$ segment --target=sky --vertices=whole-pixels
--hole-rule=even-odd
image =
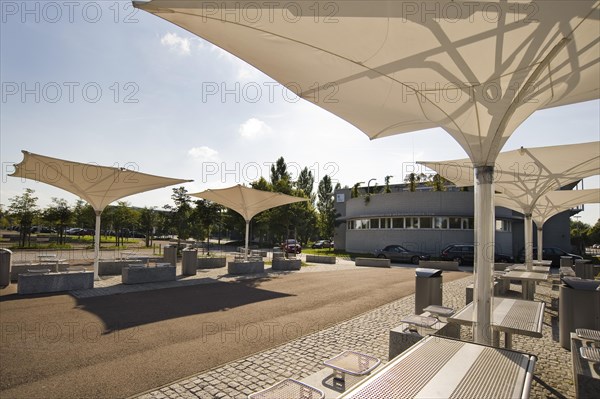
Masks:
[[[21,150],[74,161],[124,167],[151,174],[195,180],[184,185],[190,193],[237,184],[248,184],[262,176],[269,180],[270,165],[283,156],[294,177],[306,166],[312,171],[317,182],[326,174],[343,186],[376,179],[373,184],[383,185],[385,176],[392,175],[391,183],[401,183],[407,173],[422,170],[413,161],[440,161],[467,157],[460,146],[443,130],[435,129],[393,136],[371,141],[361,131],[334,115],[297,97],[270,78],[237,58],[178,27],[145,12],[133,9],[128,1],[53,2],[0,0],[0,78],[2,86],[0,106],[0,152],[2,168],[0,203],[8,207],[10,197],[22,194],[25,188],[33,188],[41,207],[48,205],[53,197],[64,198],[74,205],[77,196],[45,184],[9,177],[14,165],[22,160]],[[600,101],[592,101],[536,112],[513,133],[503,149],[600,141]],[[133,206],[161,207],[171,203],[172,188],[164,188],[125,198]],[[585,205],[579,220],[593,225],[600,216],[599,205]],[[584,179],[583,188],[600,188],[600,176]]]

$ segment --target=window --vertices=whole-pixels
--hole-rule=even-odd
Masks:
[[[410,229],[418,229],[419,227],[419,218],[417,217],[409,217],[405,218],[405,228]]]
[[[370,219],[370,228],[373,229],[379,229],[380,227],[380,220],[378,219]]]
[[[358,229],[368,229],[369,227],[369,220],[367,219],[357,219],[355,222],[355,228]]]
[[[511,230],[511,222],[506,220],[496,220],[496,229],[497,231],[510,232]]]
[[[353,220],[349,220],[347,223],[347,228],[348,230],[352,230],[355,229],[355,221]]]
[[[449,228],[452,229],[459,229],[463,228],[462,221],[464,219],[457,217],[452,217],[450,218],[449,219]]]
[[[388,218],[383,218],[381,219],[380,220],[380,228],[385,229],[390,228],[390,219]]]
[[[428,228],[432,228],[432,218],[430,217],[420,217],[419,220],[419,228],[425,229]]]
[[[393,218],[391,219],[392,223],[392,228],[397,229],[402,229],[405,227],[404,224],[404,218]]]
[[[434,228],[439,229],[447,229],[448,227],[448,218],[446,217],[434,217]]]

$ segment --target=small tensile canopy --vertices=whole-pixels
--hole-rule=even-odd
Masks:
[[[290,196],[282,193],[265,191],[246,187],[241,185],[237,185],[228,188],[220,189],[209,189],[202,192],[190,194],[190,195],[218,203],[223,206],[232,209],[243,217],[246,223],[245,236],[245,254],[244,259],[247,260],[249,233],[249,223],[254,216],[261,212],[272,208],[297,202],[307,201],[307,199],[298,197]]]
[[[102,211],[112,202],[127,196],[163,187],[192,181],[193,180],[177,179],[146,174],[129,169],[103,166],[91,163],[83,163],[49,157],[24,151],[24,160],[15,165],[15,171],[10,176],[34,180],[54,186],[70,192],[78,196],[90,204],[94,210],[96,215],[95,235],[94,278],[98,279],[98,267],[100,243],[100,220]]]

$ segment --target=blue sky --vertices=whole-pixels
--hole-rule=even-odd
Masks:
[[[284,157],[293,174],[308,166],[319,180],[327,173],[344,186],[374,178],[382,185],[386,175],[393,175],[392,184],[401,182],[405,174],[414,169],[413,160],[443,160],[467,157],[459,145],[440,128],[371,141],[357,129],[335,116],[294,96],[267,76],[229,54],[169,23],[146,13],[132,9],[129,2],[117,1],[76,2],[26,2],[1,0],[0,65],[2,96],[0,106],[0,150],[2,166],[2,186],[0,203],[7,205],[9,198],[19,194],[27,187],[35,189],[41,205],[46,206],[52,197],[63,197],[74,203],[76,196],[44,184],[7,177],[12,165],[22,159],[21,150],[82,162],[133,167],[142,172],[196,180],[184,186],[192,192],[250,182],[262,175],[268,179],[270,165],[280,156]],[[600,102],[593,101],[537,112],[519,127],[503,149],[587,142],[600,139]],[[161,207],[170,201],[171,188],[166,188],[126,198],[132,205]],[[587,205],[580,219],[593,225],[600,216],[598,205]],[[585,179],[584,188],[600,187],[600,176]]]

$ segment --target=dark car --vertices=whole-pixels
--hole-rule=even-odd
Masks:
[[[560,267],[560,260],[562,256],[567,256],[571,257],[574,261],[578,259],[584,259],[580,256],[575,254],[568,253],[560,248],[554,247],[544,247],[542,250],[542,256],[543,260],[552,260],[552,267]],[[518,259],[521,263],[525,262],[525,250],[523,249],[519,252]],[[537,249],[535,246],[533,249],[533,259],[537,261]]]
[[[441,260],[450,261],[456,261],[460,265],[471,265],[474,263],[475,253],[473,244],[451,244],[442,250],[440,256]],[[511,255],[499,253],[500,252],[495,251],[494,256],[494,263],[514,263],[514,259]]]
[[[329,240],[319,240],[312,244],[311,248],[316,249],[329,248],[333,247],[333,243]]]
[[[282,250],[287,253],[291,253],[300,254],[301,252],[301,246],[300,244],[297,240],[293,239],[286,239],[282,245]]]
[[[379,258],[386,258],[392,261],[397,261],[401,262],[408,263],[418,264],[420,260],[430,260],[430,255],[422,252],[409,250],[400,245],[389,245],[384,248],[375,251],[374,255]]]

